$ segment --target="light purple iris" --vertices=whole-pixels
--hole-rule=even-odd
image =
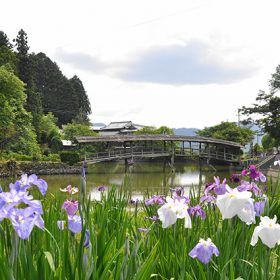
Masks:
[[[206,186],[204,192],[205,196],[207,196],[212,192],[213,192],[217,195],[222,195],[226,193],[227,192],[227,188],[229,188],[226,183],[226,179],[225,179],[221,182],[220,183],[220,179],[217,175],[217,177],[214,176],[214,180],[215,182],[209,185],[209,184]]]
[[[201,217],[201,219],[205,219],[206,218],[206,214],[204,210],[202,209],[200,205],[196,205],[196,206],[188,208],[188,213],[193,216]]]
[[[104,192],[106,190],[106,186],[102,186],[104,185],[97,187],[97,190],[101,192]]]
[[[246,191],[252,190],[251,189],[251,183],[247,181],[241,181],[241,183],[237,188],[237,190],[241,192]]]
[[[18,192],[22,191],[24,192],[28,189],[34,185],[37,186],[42,195],[45,195],[47,190],[48,186],[45,180],[41,179],[37,179],[39,178],[34,174],[33,174],[29,176],[27,174],[23,174],[20,180],[16,181],[15,184],[10,184],[9,186],[11,191],[15,191]]]
[[[159,205],[163,205],[165,202],[165,197],[162,195],[154,195],[150,198],[145,200],[145,205],[147,206],[156,204]]]
[[[21,209],[13,208],[9,213],[9,217],[16,232],[21,239],[28,239],[30,234],[31,233],[34,226],[36,226],[42,229],[44,229],[44,222],[39,214],[33,211],[32,207],[26,207],[28,208]]]
[[[73,215],[75,216],[68,216],[68,228],[71,232],[76,233],[81,232],[82,230],[82,224],[81,217],[77,215]]]
[[[63,209],[67,212],[67,214],[70,216],[74,216],[78,210],[78,201],[74,200],[67,200],[63,203],[62,208]]]
[[[256,217],[257,216],[261,216],[264,212],[266,201],[265,200],[261,201],[255,202],[254,207]]]
[[[141,201],[137,198],[132,198],[130,201],[131,204],[139,205],[137,204]]]
[[[189,254],[189,256],[193,258],[197,258],[200,261],[205,264],[209,263],[211,259],[213,254],[214,254],[217,256],[219,256],[219,250],[211,240],[209,237],[207,240],[201,239],[200,240],[198,244],[193,248]]]
[[[200,203],[205,203],[203,202],[211,203],[215,203],[216,201],[216,197],[211,195],[205,195],[200,198]]]

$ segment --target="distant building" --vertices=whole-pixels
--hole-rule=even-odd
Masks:
[[[136,131],[144,127],[143,125],[140,125],[132,123],[132,121],[123,121],[121,122],[111,122],[109,125],[99,128],[98,131],[100,134],[100,135],[105,136],[122,134],[124,135],[131,134]]]

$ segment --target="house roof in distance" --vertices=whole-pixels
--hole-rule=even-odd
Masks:
[[[133,125],[132,121],[122,121],[120,122],[112,122],[108,125],[104,127],[100,128],[100,131],[107,130],[119,130],[123,129],[136,128],[134,124]]]

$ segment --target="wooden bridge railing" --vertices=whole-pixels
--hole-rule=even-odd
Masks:
[[[238,155],[236,155],[229,153],[207,150],[201,150],[198,148],[177,148],[173,150],[171,149],[167,149],[155,147],[154,148],[148,147],[128,147],[126,148],[116,149],[105,152],[101,152],[90,155],[86,155],[85,158],[86,161],[104,161],[109,160],[126,158],[133,157],[139,157],[168,156],[172,156],[174,153],[174,156],[191,157],[201,157],[205,158],[237,162],[239,159]]]

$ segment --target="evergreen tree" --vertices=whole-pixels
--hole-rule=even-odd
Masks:
[[[10,49],[12,49],[13,46],[12,45],[9,41],[9,40],[6,34],[2,31],[0,31],[0,47],[4,46]]]
[[[77,100],[78,112],[74,120],[78,123],[88,123],[89,121],[88,116],[91,112],[91,106],[87,95],[81,80],[75,75],[68,81],[70,82],[73,89],[73,94],[76,96]]]

